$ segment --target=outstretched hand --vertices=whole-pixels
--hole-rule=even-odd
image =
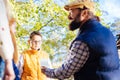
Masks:
[[[45,66],[41,66],[41,70],[43,74],[44,72],[44,75],[47,68]]]

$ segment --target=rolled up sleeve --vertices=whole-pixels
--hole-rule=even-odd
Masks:
[[[87,44],[84,43],[80,41],[75,41],[73,44],[68,56],[68,60],[67,58],[66,60],[62,65],[62,66],[56,69],[51,69],[47,68],[45,72],[46,76],[52,78],[56,78],[62,80],[66,78],[72,77],[70,76],[72,75],[76,72],[80,70],[84,65],[88,59],[89,57],[89,49],[87,45]]]

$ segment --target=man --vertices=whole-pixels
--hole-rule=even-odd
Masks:
[[[76,37],[73,41],[70,47],[69,52],[68,58],[66,60],[62,65],[62,66],[56,69],[51,69],[44,67],[43,66],[42,70],[48,77],[55,78],[62,80],[66,78],[68,78],[72,75],[74,75],[74,80],[120,80],[120,71],[118,70],[119,68],[119,61],[117,49],[115,40],[111,32],[106,28],[99,23],[99,19],[93,15],[94,9],[93,4],[94,3],[88,0],[76,0],[78,1],[73,1],[73,2],[65,6],[65,8],[68,12],[69,10],[69,17],[68,17],[71,21],[71,23],[69,25],[69,29],[73,31],[77,29],[79,29],[78,35]]]
[[[14,74],[12,63],[13,56],[13,52],[14,50],[11,37],[10,32],[8,21],[7,15],[5,14],[7,14],[6,9],[7,4],[7,0],[0,0],[0,79],[2,79],[3,78],[3,74],[4,72],[4,80],[14,80],[15,75]],[[3,59],[5,62],[5,73],[4,70],[4,66]]]

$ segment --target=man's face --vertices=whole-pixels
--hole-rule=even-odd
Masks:
[[[80,10],[78,9],[70,9],[69,11],[69,15],[73,21],[74,20],[78,17],[79,13],[80,15]]]
[[[81,19],[81,13],[80,9],[72,9],[69,11],[69,16],[67,17],[71,20],[72,20],[69,25],[69,29],[72,31],[73,31],[79,28],[81,24],[80,17]]]
[[[42,42],[42,40],[41,36],[37,35],[34,35],[30,41],[30,45],[31,49],[35,50],[39,50],[41,46]]]

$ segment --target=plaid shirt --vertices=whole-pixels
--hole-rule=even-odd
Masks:
[[[52,78],[56,78],[62,80],[66,78],[72,77],[70,76],[72,75],[76,72],[80,70],[84,65],[89,57],[89,51],[88,46],[84,43],[80,41],[75,41],[72,46],[71,50],[69,52],[68,56],[66,60],[62,65],[62,66],[56,69],[51,69],[47,68],[45,71],[46,76]]]

